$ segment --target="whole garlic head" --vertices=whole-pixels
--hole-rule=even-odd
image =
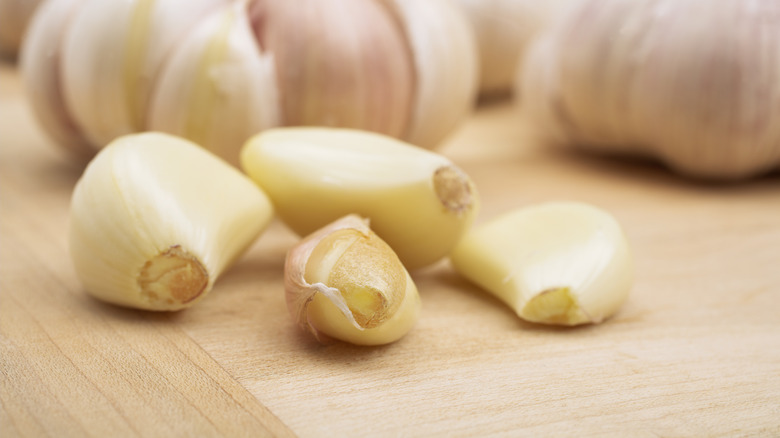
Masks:
[[[555,141],[604,152],[625,153],[655,157],[681,173],[695,177],[726,180],[743,178],[767,172],[780,164],[780,84],[780,9],[774,0],[743,1],[739,0],[592,0],[586,2],[536,43],[517,82],[523,96],[522,107],[544,135]]]
[[[25,78],[33,106],[44,125],[60,143],[87,144],[97,150],[118,135],[145,130],[161,131],[186,137],[236,164],[242,143],[264,129],[281,125],[322,125],[363,129],[387,134],[427,148],[439,143],[470,110],[477,87],[476,48],[471,30],[461,11],[447,0],[332,0],[324,1],[302,0],[193,0],[184,7],[174,0],[52,0],[47,12],[35,18],[32,42],[25,46]]]

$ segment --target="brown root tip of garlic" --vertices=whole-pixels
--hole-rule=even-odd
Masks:
[[[568,325],[578,317],[583,311],[572,294],[569,287],[559,287],[545,290],[533,297],[525,306],[522,312],[529,320],[541,322],[548,324],[555,324]]]
[[[466,211],[474,202],[474,198],[472,188],[468,176],[462,171],[456,167],[450,165],[438,168],[434,173],[433,178],[433,183],[436,194],[440,201],[447,210],[459,213]]]
[[[313,283],[320,282],[339,291],[344,304],[346,305],[355,321],[361,329],[375,328],[385,322],[397,309],[403,299],[406,281],[403,268],[400,262],[387,245],[374,234],[366,230],[348,229],[340,229],[324,237],[313,250],[306,266],[306,278]]]
[[[146,262],[141,269],[137,279],[142,295],[148,298],[150,302],[157,302],[162,301],[168,304],[185,304],[194,300],[206,291],[208,284],[208,273],[202,264],[198,259],[178,245],[174,245]]]

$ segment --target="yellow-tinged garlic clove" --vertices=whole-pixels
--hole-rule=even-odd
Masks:
[[[415,99],[409,126],[405,135],[400,138],[418,146],[430,148],[441,142],[468,114],[476,97],[478,82],[478,57],[473,32],[463,13],[457,6],[446,0],[389,0],[385,1],[400,18],[408,40],[414,60],[416,80],[415,87]]]
[[[252,30],[246,2],[236,2],[217,14],[212,15],[180,42],[160,78],[153,98],[148,122],[150,129],[171,133],[190,139],[237,166],[240,148],[250,136],[280,123],[279,98],[274,69],[274,56],[258,45]]]
[[[70,249],[76,272],[87,292],[99,299],[119,305],[151,310],[177,310],[190,306],[207,294],[221,273],[252,244],[272,218],[272,206],[267,196],[239,171],[193,143],[166,134],[146,133],[118,138],[99,153],[88,166],[73,192],[70,214]]]
[[[305,235],[345,215],[355,213],[370,219],[372,229],[391,246],[408,269],[414,269],[431,264],[444,257],[471,225],[478,210],[478,195],[474,185],[468,176],[445,157],[386,136],[362,131],[330,128],[278,128],[269,130],[250,139],[242,152],[241,165],[248,175],[269,194],[281,219],[298,234]]]
[[[421,306],[419,295],[413,281],[391,248],[370,229],[366,220],[354,215],[348,215],[314,232],[289,251],[285,265],[285,289],[288,308],[299,325],[322,342],[336,339],[360,345],[379,345],[393,342],[404,336],[414,325],[418,319]]]
[[[572,325],[601,322],[615,313],[627,297],[633,282],[633,261],[626,238],[618,222],[608,213],[587,204],[571,202],[555,202],[524,208],[506,214],[470,231],[455,248],[450,256],[455,269],[465,277],[503,301],[515,310],[520,317],[528,321],[547,324]]]

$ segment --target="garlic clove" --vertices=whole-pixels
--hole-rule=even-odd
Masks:
[[[418,319],[421,305],[418,293],[413,281],[391,248],[370,229],[366,220],[354,215],[348,215],[311,234],[289,251],[285,265],[285,289],[288,308],[299,325],[322,342],[337,339],[359,345],[379,345],[394,342],[409,332]]]
[[[42,6],[29,28],[22,53],[24,78],[32,106],[45,128],[57,142],[81,152],[91,153],[120,135],[143,130],[149,99],[156,77],[170,50],[186,32],[207,13],[228,0],[192,0],[183,10],[179,2],[172,0],[146,0],[116,1],[94,0],[53,0]]]
[[[86,157],[93,155],[95,150],[91,146],[72,117],[66,105],[60,74],[61,48],[63,36],[77,9],[81,7],[86,0],[61,0],[57,1],[47,1],[38,8],[30,23],[21,48],[20,66],[22,74],[24,89],[27,99],[41,126],[53,140],[75,154]]]
[[[472,223],[479,207],[478,194],[473,183],[467,175],[443,156],[379,134],[347,129],[321,128],[277,128],[257,135],[248,141],[242,152],[241,165],[248,175],[269,194],[281,219],[298,234],[305,235],[345,215],[353,213],[369,218],[373,230],[391,246],[408,269],[416,269],[433,263],[445,256]]]
[[[188,1],[186,7],[174,0],[144,0],[122,1],[89,0],[81,6],[69,25],[63,42],[61,64],[64,92],[68,109],[93,145],[105,145],[118,136],[145,130],[145,117],[155,80],[170,51],[192,26],[227,0],[200,0]]]
[[[520,317],[528,321],[546,324],[573,325],[601,322],[615,313],[628,296],[633,280],[633,263],[627,240],[617,221],[609,214],[590,205],[572,202],[555,202],[542,204],[513,211],[469,232],[449,255],[455,269],[465,277],[503,301],[515,310]]]
[[[281,2],[256,2],[251,6],[256,15],[262,15],[254,29],[264,49],[274,54],[277,78],[279,83],[283,124],[287,126],[333,126],[364,129],[397,137],[404,135],[409,122],[415,85],[412,58],[402,29],[380,1],[350,0],[333,0],[328,2],[299,0],[288,0]]]
[[[430,148],[440,143],[468,114],[475,100],[478,82],[478,56],[473,32],[464,14],[456,5],[444,0],[392,0],[387,2],[402,22],[414,59],[416,82],[415,100],[413,105],[411,123],[404,138],[407,142],[423,147]]]
[[[89,165],[73,191],[70,214],[70,249],[76,272],[88,293],[99,299],[119,305],[151,310],[176,310],[191,306],[207,294],[216,280],[233,261],[244,252],[271,220],[272,207],[267,197],[243,174],[193,143],[166,134],[148,133],[120,137],[99,153]]]
[[[235,2],[217,14],[211,16],[197,27],[185,40],[180,42],[160,78],[152,102],[149,120],[149,128],[178,135],[194,141],[237,166],[240,148],[249,136],[280,123],[279,98],[275,75],[275,57],[258,46],[252,30],[246,2]]]

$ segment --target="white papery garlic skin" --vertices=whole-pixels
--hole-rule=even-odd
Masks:
[[[357,128],[387,134],[428,148],[437,145],[469,113],[476,93],[477,57],[472,31],[461,11],[447,0],[331,0],[323,1],[301,0],[192,0],[185,5],[174,0],[80,0],[67,18],[51,14],[36,27],[35,44],[28,44],[23,57],[29,58],[25,76],[32,104],[45,126],[59,142],[63,131],[97,150],[118,135],[147,130],[163,131],[188,138],[236,165],[242,142],[266,128],[282,125],[312,125]],[[51,0],[61,9],[75,0]]]
[[[730,180],[744,178],[767,172],[780,164],[780,66],[780,8],[775,0],[633,0],[592,0],[585,3],[537,42],[525,62],[525,71],[519,78],[523,109],[545,137],[557,142],[610,153],[624,153],[657,158],[682,174],[700,178]]]
[[[220,5],[228,4],[229,0],[187,0],[186,7],[178,0],[51,0],[36,15],[23,50],[23,74],[29,99],[44,128],[60,143],[64,127],[70,140],[66,143],[88,144],[95,152],[118,136],[147,130],[146,116],[155,81],[175,44],[209,13],[216,11]]]
[[[624,233],[615,219],[604,211],[587,204],[571,202],[550,202],[512,211],[471,230],[454,249],[450,256],[455,269],[465,277],[506,303],[523,319],[538,323],[560,325],[575,325],[600,322],[615,313],[627,297],[633,282],[633,267],[632,256]]]
[[[519,68],[527,50],[539,32],[552,25],[568,11],[576,6],[582,0],[458,0],[473,27],[478,47],[480,63],[480,92],[485,95],[495,95],[511,91]]]
[[[285,264],[285,287],[288,309],[300,327],[314,335],[321,343],[336,339],[359,345],[380,345],[396,341],[412,329],[419,317],[421,302],[414,282],[392,249],[369,228],[368,221],[355,215],[348,215],[314,232],[289,251]]]
[[[241,156],[242,169],[271,197],[280,218],[298,234],[305,235],[347,214],[358,214],[370,219],[372,229],[391,246],[408,269],[414,269],[429,265],[443,258],[470,227],[479,209],[478,193],[471,179],[448,159],[443,156],[383,135],[363,131],[331,128],[277,128],[257,135],[248,141]]]
[[[207,294],[217,279],[254,241],[271,220],[273,211],[269,199],[247,178],[233,167],[191,142],[165,134],[148,133],[120,137],[105,148],[92,160],[73,191],[70,214],[70,251],[77,274],[87,292],[97,298],[118,305],[150,310],[177,310],[191,306]]]

